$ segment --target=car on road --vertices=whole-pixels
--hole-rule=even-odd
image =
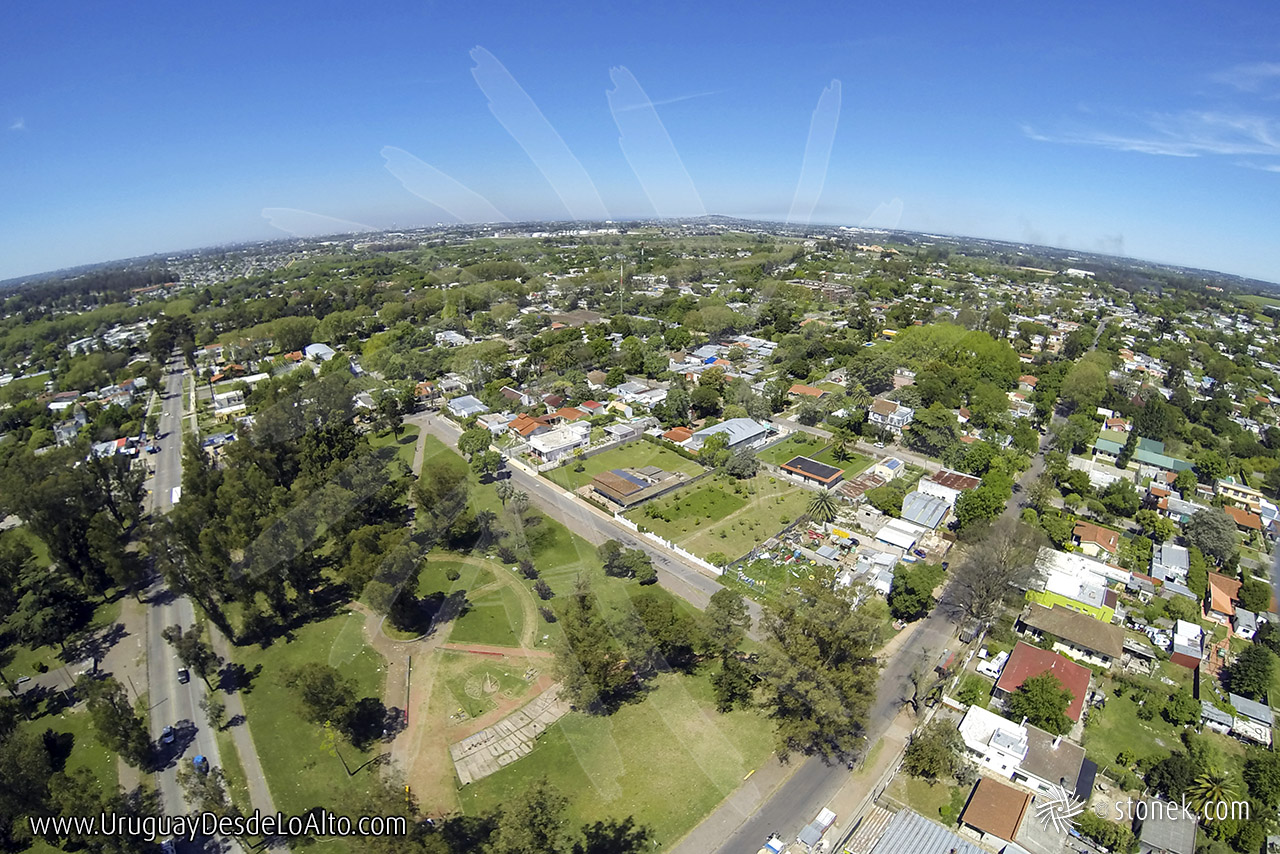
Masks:
[[[882,442],[877,441],[879,442],[874,443],[874,447],[879,448],[884,448],[885,444]]]
[[[177,670],[179,682],[184,684],[190,681],[190,674],[188,668],[180,668]]]
[[[166,725],[162,731],[161,742],[165,744],[169,744],[173,743],[176,733],[172,725]]]
[[[197,772],[203,774],[207,774],[211,768],[206,757],[202,755],[198,755],[193,758],[193,765]]]

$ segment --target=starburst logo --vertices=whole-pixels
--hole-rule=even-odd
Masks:
[[[1074,819],[1084,811],[1086,803],[1060,785],[1054,785],[1037,807],[1037,814],[1046,830],[1051,826],[1059,833],[1066,833],[1074,824]]]

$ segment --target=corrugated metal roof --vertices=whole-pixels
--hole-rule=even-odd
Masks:
[[[942,826],[909,809],[898,812],[890,822],[884,834],[871,850],[871,854],[902,854],[906,852],[917,854],[986,854],[983,850]]]

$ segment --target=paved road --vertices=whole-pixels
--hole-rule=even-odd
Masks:
[[[616,539],[626,547],[642,549],[650,555],[662,586],[699,608],[705,608],[711,595],[723,587],[716,580],[682,559],[614,521],[610,515],[580,500],[556,485],[515,465],[507,465],[514,486],[529,495],[533,504],[548,515],[591,543],[597,545],[609,539]],[[418,425],[454,449],[461,429],[445,418],[429,413],[420,413],[405,420]],[[757,603],[747,600],[754,621],[759,619],[762,611]]]
[[[830,766],[815,758],[803,759],[793,775],[779,786],[768,799],[714,850],[715,854],[740,854],[759,850],[770,833],[778,832],[784,840],[793,841],[799,833],[833,797],[848,777],[850,771],[842,765]],[[912,692],[912,673],[919,664],[930,666],[955,635],[955,627],[940,611],[936,609],[916,630],[911,640],[885,662],[869,717],[866,745],[873,745],[883,736]],[[680,854],[696,854],[683,845],[674,850]]]
[[[174,596],[158,578],[147,592],[146,636],[151,734],[158,744],[162,761],[161,768],[156,774],[157,786],[166,815],[177,815],[193,811],[177,781],[177,770],[184,764],[190,765],[196,755],[204,755],[213,767],[221,766],[221,759],[213,729],[198,702],[207,694],[207,686],[193,673],[187,683],[179,682],[178,671],[181,666],[171,647],[161,636],[164,627],[177,624],[186,630],[195,625],[195,610],[187,598]],[[185,375],[180,358],[175,356],[164,379],[158,432],[160,452],[155,455],[150,499],[153,515],[162,515],[172,510],[172,490],[182,484],[182,418],[187,404],[181,395]],[[168,746],[159,741],[165,725],[173,726],[177,732],[174,743]],[[239,851],[239,846],[232,840],[232,851]]]

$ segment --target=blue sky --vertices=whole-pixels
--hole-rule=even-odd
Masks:
[[[563,219],[602,210],[614,218],[704,212],[783,219],[792,211],[814,111],[825,88],[839,80],[839,113],[827,163],[818,144],[807,177],[826,175],[812,202],[812,222],[885,225],[1105,251],[1280,281],[1280,5],[1265,3],[1215,3],[1212,20],[1190,3],[990,4],[624,4],[332,4],[104,4],[50,2],[9,8],[0,35],[0,279],[94,261],[243,240],[332,231],[352,222],[375,227],[422,225],[494,211],[513,219]],[[816,126],[832,126],[829,99]]]

